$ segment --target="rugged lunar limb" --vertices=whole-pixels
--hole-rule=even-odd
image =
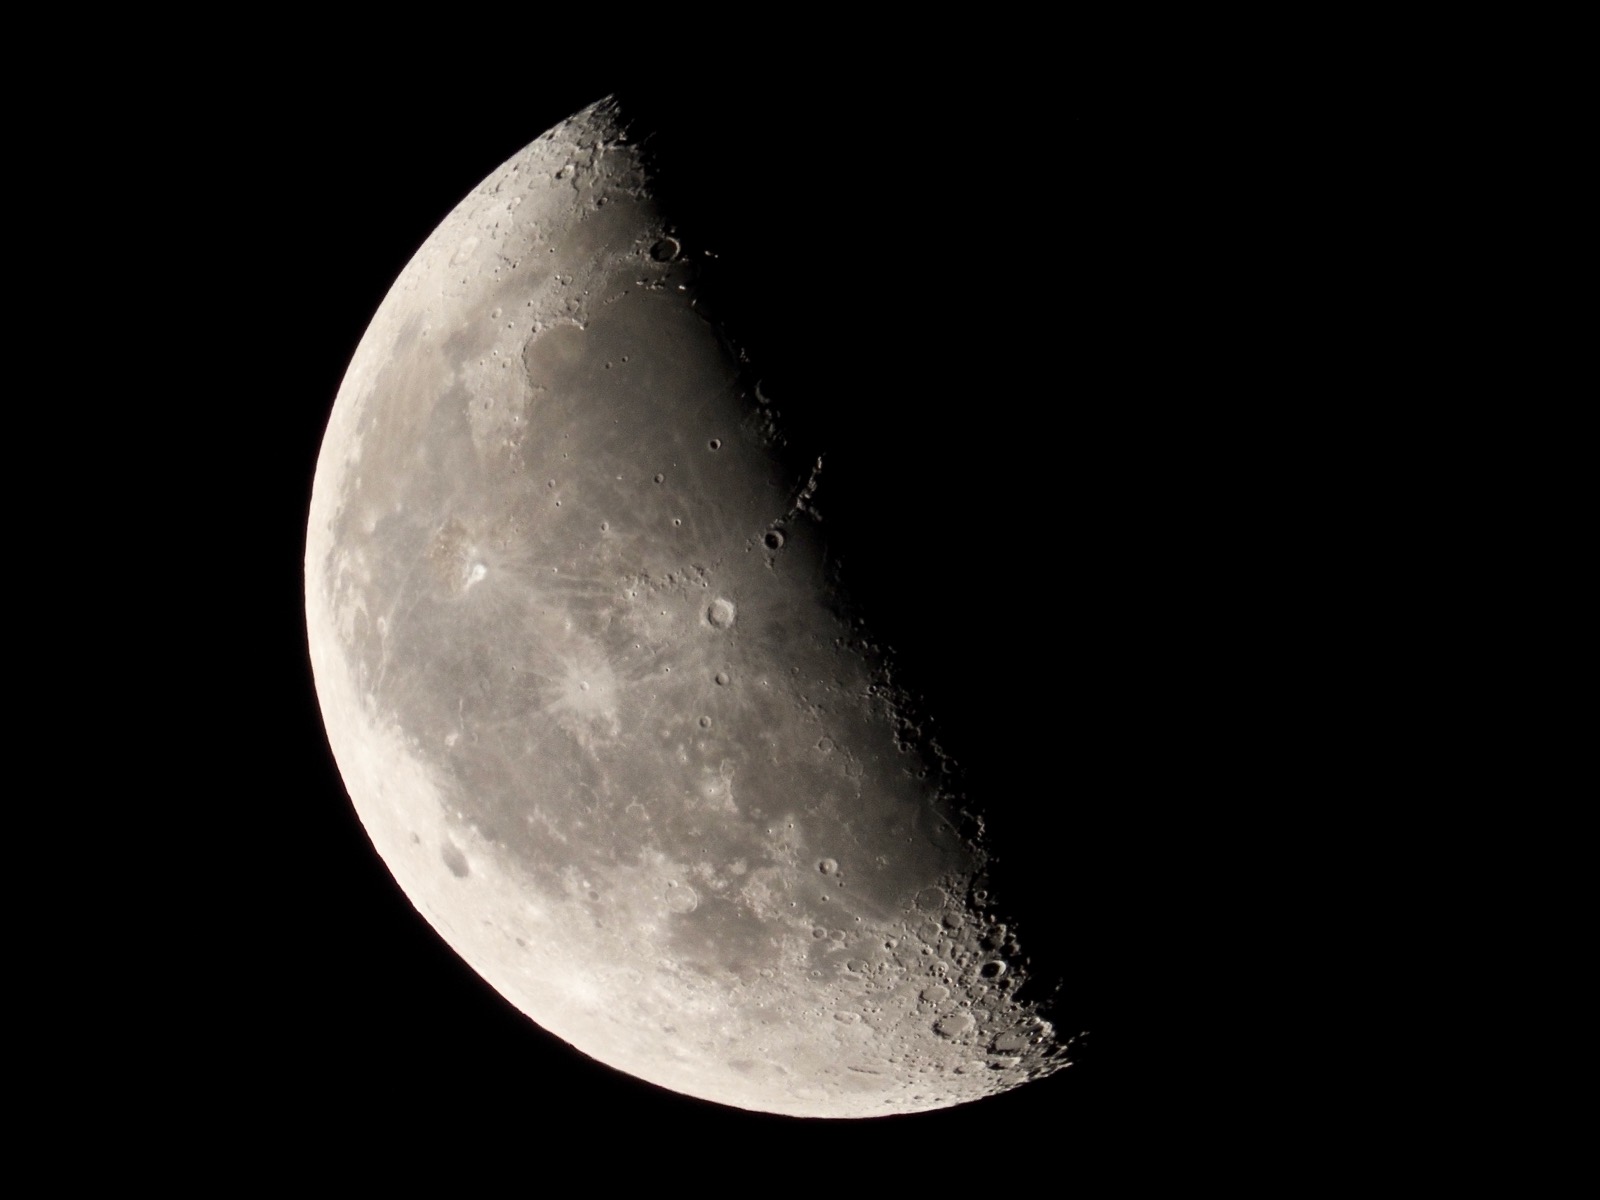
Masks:
[[[952,799],[948,764],[918,730],[869,636],[841,603],[807,507],[818,477],[794,479],[776,455],[772,411],[684,284],[692,257],[658,210],[644,165],[611,104],[601,103],[549,132],[493,173],[432,235],[388,294],[353,360],[332,414],[316,477],[306,552],[308,627],[316,680],[334,753],[365,828],[412,902],[457,952],[534,1021],[606,1064],[683,1093],[753,1110],[844,1118],[943,1107],[999,1091],[1064,1065],[1063,1040],[1018,989],[1028,974],[1021,947],[986,905],[982,841]]]

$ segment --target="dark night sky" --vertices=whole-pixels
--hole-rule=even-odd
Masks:
[[[821,393],[811,431],[857,471],[866,518],[855,548],[901,586],[902,643],[942,648],[927,684],[972,731],[982,782],[1016,808],[1016,868],[1061,915],[1051,953],[1082,973],[1095,1053],[1085,1064],[981,1105],[866,1123],[795,1122],[684,1100],[601,1067],[537,1029],[478,980],[412,911],[372,851],[345,797],[321,729],[306,656],[300,592],[305,512],[323,424],[367,320],[414,249],[464,193],[529,139],[617,86],[602,68],[555,79],[442,84],[422,60],[366,64],[357,85],[329,64],[235,82],[221,65],[166,106],[177,201],[208,236],[185,278],[212,339],[192,355],[195,376],[232,379],[230,393],[196,400],[220,408],[239,457],[193,486],[224,489],[242,559],[225,568],[251,595],[248,637],[215,615],[199,617],[198,687],[213,734],[197,761],[202,778],[238,780],[204,802],[207,842],[227,848],[187,889],[203,899],[179,958],[196,1018],[176,1036],[195,1121],[248,1145],[334,1138],[355,1119],[424,1154],[570,1154],[600,1170],[635,1146],[682,1146],[684,1175],[722,1176],[717,1147],[743,1145],[839,1184],[894,1162],[993,1182],[1033,1155],[1139,1174],[1168,1168],[1201,1126],[1224,1126],[1227,1086],[1212,1091],[1203,1120],[1189,1100],[1218,1047],[1192,1044],[1197,1009],[1216,988],[1192,939],[1196,778],[1214,752],[1174,712],[1202,697],[1206,669],[1186,632],[1209,602],[1185,496],[1198,429],[1181,383],[1195,346],[1170,315],[1200,277],[1166,252],[1198,218],[1176,199],[1206,154],[1192,133],[1130,149],[1137,106],[1042,80],[1018,92],[995,63],[970,87],[941,70],[871,84],[865,76],[760,72],[651,94],[704,160],[703,211],[761,280],[750,337],[790,363],[792,389]],[[235,136],[223,144],[189,124],[208,103],[227,107]],[[1178,588],[1193,598],[1180,621],[1170,600]],[[146,170],[160,178],[165,151],[153,145]]]

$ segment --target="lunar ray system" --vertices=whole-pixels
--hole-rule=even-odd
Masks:
[[[306,551],[306,618],[316,686],[334,756],[367,834],[412,903],[462,959],[533,1021],[599,1061],[671,1090],[738,1108],[809,1117],[862,1117],[943,1108],[1003,1091],[1067,1065],[1070,1039],[1048,1017],[1049,988],[1027,959],[1027,918],[993,907],[984,826],[969,810],[956,767],[925,729],[872,630],[841,597],[850,580],[831,560],[815,508],[828,495],[825,458],[795,469],[781,413],[733,340],[696,302],[692,280],[705,252],[666,213],[647,157],[614,101],[601,101],[546,133],[491,174],[432,233],[385,297],[348,368],[329,422],[314,481]]]

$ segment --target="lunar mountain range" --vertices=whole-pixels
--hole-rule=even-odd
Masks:
[[[1055,1004],[1068,982],[1030,953],[1029,931],[1054,915],[1014,910],[992,884],[994,828],[1023,816],[973,793],[924,696],[912,687],[827,531],[851,515],[830,493],[830,458],[804,445],[804,398],[776,391],[699,282],[715,256],[681,228],[656,189],[648,145],[616,102],[600,102],[551,130],[492,173],[438,227],[393,285],[349,365],[316,468],[306,548],[306,609],[311,659],[330,743],[362,825],[413,905],[470,966],[533,1021],[599,1061],[674,1091],[745,1109],[809,1117],[862,1117],[946,1107],[1007,1090],[1067,1065],[1077,1028],[1059,1027]]]

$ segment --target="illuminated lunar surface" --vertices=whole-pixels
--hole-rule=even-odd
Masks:
[[[601,1062],[681,1093],[747,1109],[803,1116],[855,1117],[940,1108],[1008,1089],[1066,1064],[1066,1042],[1029,998],[1024,942],[988,906],[981,825],[959,810],[950,764],[923,728],[874,639],[845,602],[819,536],[813,500],[827,489],[823,463],[797,477],[778,454],[781,422],[727,340],[680,286],[692,257],[654,198],[646,165],[612,105],[603,102],[548,132],[492,174],[434,232],[387,295],[350,365],[329,424],[316,474],[306,550],[307,619],[314,673],[331,746],[365,830],[413,904],[470,965],[532,1020]]]

